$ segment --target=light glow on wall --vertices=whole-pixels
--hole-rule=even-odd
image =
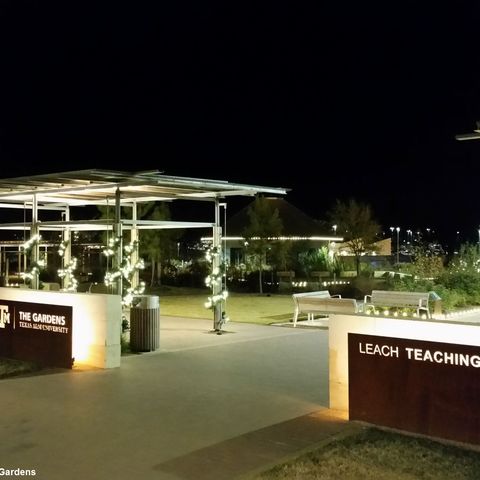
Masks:
[[[80,363],[99,368],[112,368],[120,366],[120,356],[121,318],[122,312],[120,295],[83,293],[72,293],[53,291],[46,291],[18,288],[0,287],[0,299],[43,304],[72,306],[72,355],[75,363]]]
[[[72,355],[75,360],[75,363],[79,362],[88,364],[91,363],[90,354],[90,345],[94,343],[95,337],[91,322],[75,322],[73,327],[72,350]]]

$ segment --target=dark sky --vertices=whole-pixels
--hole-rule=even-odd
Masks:
[[[214,178],[292,188],[287,199],[314,217],[323,218],[336,199],[354,198],[370,205],[383,226],[399,225],[405,228],[429,227],[474,237],[480,224],[478,193],[480,141],[455,142],[454,134],[471,132],[480,116],[480,72],[478,54],[479,3],[457,0],[446,5],[415,1],[391,2],[221,2],[214,4],[175,2],[1,1],[0,8],[1,81],[0,126],[1,175],[5,177],[88,168],[109,168],[127,170],[159,169],[168,174]]]

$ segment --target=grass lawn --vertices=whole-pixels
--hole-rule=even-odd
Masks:
[[[291,295],[265,295],[253,294],[231,293],[227,299],[226,312],[231,321],[264,324],[286,322],[292,319],[294,307]],[[212,312],[204,307],[209,291],[197,289],[179,289],[167,287],[159,290],[150,290],[149,293],[160,295],[160,309],[161,315],[208,319],[212,319]]]
[[[294,460],[277,466],[256,476],[251,480],[311,480],[315,479],[328,480],[418,480],[476,480],[480,478],[480,453],[424,439],[406,436],[373,428],[368,428],[360,433],[328,443],[316,450],[303,455]]]

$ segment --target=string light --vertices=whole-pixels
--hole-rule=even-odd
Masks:
[[[77,267],[77,259],[73,256],[71,260],[63,269],[58,269],[57,272],[58,276],[63,279],[63,278],[67,277],[68,281],[67,285],[61,291],[72,292],[76,292],[78,285],[78,281],[73,274]],[[59,250],[59,253],[62,257],[64,252],[61,255]]]
[[[40,242],[41,238],[41,235],[39,234],[35,234],[20,247],[23,248],[23,249],[25,253],[29,252],[33,246]]]
[[[102,252],[107,258],[116,254],[116,250],[119,245],[120,245],[121,239],[120,237],[111,237],[108,242],[108,245],[104,248]]]
[[[212,295],[207,297],[207,300],[204,304],[205,308],[214,309],[217,304],[226,300],[228,296],[228,292],[226,289],[222,289],[219,293],[214,293],[219,287],[222,288],[222,282],[225,272],[225,265],[222,261],[219,266],[213,267],[214,260],[218,260],[220,253],[220,249],[217,247],[208,247],[205,253],[205,258],[208,263],[212,264],[212,269],[210,274],[205,279],[205,284],[212,289]],[[222,321],[229,321],[228,317],[224,317]]]
[[[112,286],[122,277],[125,281],[123,286],[122,299],[122,305],[125,307],[130,307],[135,296],[143,294],[145,290],[145,282],[141,281],[137,287],[132,287],[132,281],[136,272],[145,268],[144,260],[141,258],[134,263],[131,258],[138,249],[138,242],[136,241],[124,245],[123,250],[122,262],[115,270],[106,272],[104,279],[105,286]],[[108,246],[104,248],[103,253],[107,258],[115,256],[121,240],[120,237],[114,237],[109,240]]]
[[[38,276],[40,272],[45,266],[45,260],[40,259],[30,264],[30,270],[20,273],[21,278],[25,281],[27,280],[31,280]],[[35,234],[21,246],[25,254],[29,253],[34,246],[39,243],[41,239],[41,235]]]
[[[64,257],[65,253],[65,251],[69,243],[69,241],[67,240],[63,240],[60,244],[58,249],[58,253],[60,257]]]
[[[40,271],[45,267],[45,260],[39,260],[36,262],[32,262],[29,271],[23,272],[22,271],[20,275],[25,281],[26,279],[31,280],[35,277],[39,275]]]

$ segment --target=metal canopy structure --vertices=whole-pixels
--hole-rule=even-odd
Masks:
[[[29,231],[31,238],[35,238],[42,230],[59,231],[63,233],[63,239],[69,244],[71,231],[92,230],[110,230],[116,238],[121,239],[123,230],[130,230],[131,241],[138,241],[138,231],[144,229],[187,228],[202,228],[209,227],[213,229],[213,246],[220,253],[213,259],[213,268],[218,268],[221,256],[220,200],[233,196],[253,196],[260,193],[283,195],[289,190],[279,187],[271,187],[232,183],[227,181],[163,175],[160,171],[130,172],[96,169],[74,171],[4,179],[0,179],[0,208],[9,209],[17,209],[21,208],[31,210],[31,223],[0,223],[0,230],[20,230]],[[157,221],[137,219],[137,203],[170,200],[209,201],[214,203],[214,221],[194,222]],[[70,221],[70,207],[80,207],[89,205],[112,205],[114,209],[114,219]],[[62,216],[61,220],[40,221],[39,214],[41,210],[58,210]],[[214,330],[221,328],[223,313],[221,306],[214,309]],[[132,207],[132,216],[126,220],[121,217],[122,207]],[[40,256],[38,242],[31,254],[31,262],[36,262]],[[120,265],[122,261],[122,244],[117,245],[116,262]],[[39,289],[38,272],[32,279],[31,288]],[[122,277],[117,280],[117,294],[122,292]],[[64,261],[69,262],[71,253],[69,246],[64,255]]]
[[[224,181],[163,175],[160,171],[137,172],[133,173],[107,170],[91,169],[76,171],[14,178],[10,179],[0,179],[0,202],[29,202],[35,194],[38,203],[58,204],[74,206],[89,205],[106,205],[108,197],[113,198],[117,189],[122,190],[121,203],[130,203],[134,201],[159,201],[179,199],[192,200],[204,200],[234,196],[243,196],[254,195],[258,193],[287,194],[287,189],[283,188],[250,185],[231,183]]]
[[[259,193],[278,194],[282,195],[288,193],[285,188],[239,184],[226,181],[163,175],[160,171],[128,172],[94,169],[84,170],[6,179],[0,179],[0,208],[18,208],[42,210],[58,210],[63,212],[69,206],[112,205],[118,202],[122,206],[132,206],[139,202],[183,200],[198,201],[213,201],[231,196],[251,196]],[[70,221],[67,219],[60,221],[39,222],[38,229],[45,230],[61,231],[66,227],[76,230],[107,230],[112,228],[119,219],[110,219],[79,221]],[[213,222],[185,222],[120,219],[124,229],[204,228],[213,226]],[[30,229],[23,223],[0,224],[0,230]]]

